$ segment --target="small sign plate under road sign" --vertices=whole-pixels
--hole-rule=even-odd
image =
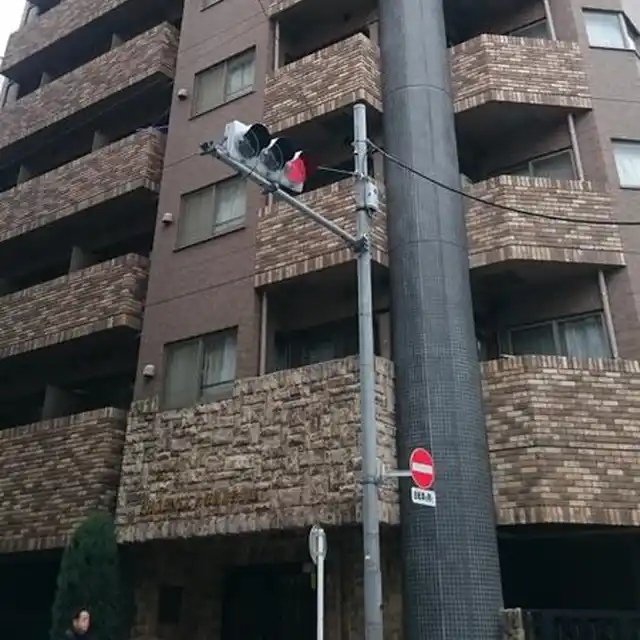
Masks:
[[[417,487],[411,487],[411,498],[413,503],[425,506],[434,507],[436,506],[436,495],[434,491],[430,490],[424,490]]]
[[[430,453],[425,448],[416,448],[411,454],[409,462],[409,468],[413,482],[421,489],[426,490],[433,485],[435,477],[435,469],[433,459]]]

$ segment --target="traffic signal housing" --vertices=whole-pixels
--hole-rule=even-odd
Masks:
[[[225,126],[224,150],[234,160],[242,164],[249,170],[259,175],[275,185],[298,194],[302,192],[306,181],[313,172],[314,168],[307,155],[302,151],[296,149],[291,141],[285,137],[273,137],[265,126],[261,123],[247,124],[237,121],[232,121]]]

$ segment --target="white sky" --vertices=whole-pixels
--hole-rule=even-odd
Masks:
[[[4,53],[7,40],[10,34],[18,28],[24,7],[24,0],[0,0],[0,58]]]

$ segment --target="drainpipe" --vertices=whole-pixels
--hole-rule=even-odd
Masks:
[[[274,54],[273,67],[274,71],[278,70],[280,66],[279,62],[280,60],[280,22],[275,20],[274,25],[274,43],[273,56]]]
[[[575,124],[575,119],[572,113],[567,116],[570,139],[575,162],[575,167],[578,179],[581,181],[585,180],[584,170],[579,147]],[[544,10],[551,38],[554,42],[558,40],[557,34],[550,5],[549,0],[543,0]]]
[[[606,278],[604,272],[600,269],[598,272],[598,286],[600,295],[607,334],[613,358],[618,360],[619,356],[619,351],[613,322]]]
[[[266,291],[262,293],[260,308],[260,331],[259,354],[259,375],[261,376],[266,374],[267,355],[267,330],[268,308],[268,297]]]

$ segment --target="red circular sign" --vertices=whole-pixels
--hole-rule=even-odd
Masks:
[[[428,451],[422,448],[416,448],[411,454],[409,464],[410,471],[413,482],[420,488],[425,490],[430,488],[433,484],[435,477],[435,470],[432,456]]]

